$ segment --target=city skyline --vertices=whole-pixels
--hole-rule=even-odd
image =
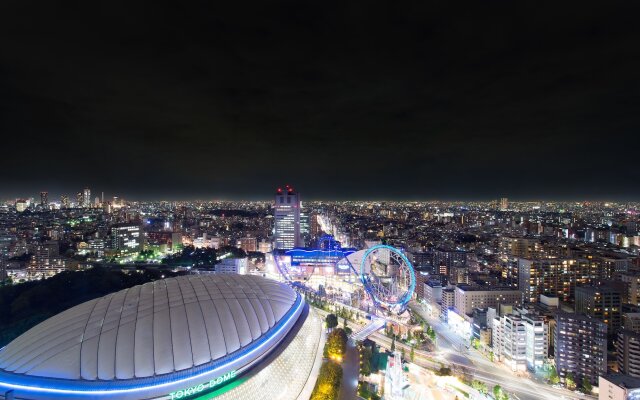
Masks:
[[[501,199],[505,198],[503,194],[492,197],[475,198],[469,197],[442,197],[424,198],[408,196],[404,198],[362,197],[357,198],[335,197],[308,197],[305,191],[301,191],[301,202],[400,202],[416,202],[471,203],[494,203],[498,206]],[[245,197],[219,196],[215,195],[189,198],[176,196],[158,196],[154,197],[140,196],[129,196],[125,193],[119,192],[113,194],[109,193],[104,193],[104,202],[112,202],[114,198],[119,201],[130,202],[161,202],[165,201],[172,202],[273,202],[273,196],[271,192]],[[610,197],[597,198],[579,197],[572,198],[544,197],[509,197],[505,197],[511,203],[614,203],[619,204],[640,202],[640,196],[629,198],[620,197],[616,198]],[[77,192],[39,190],[30,192],[21,192],[14,196],[10,196],[0,193],[0,203],[13,203],[18,200],[34,200],[34,204],[41,204],[40,196],[42,192],[47,192],[48,204],[61,204],[64,200],[75,203],[70,196]],[[97,194],[92,197],[92,205],[96,198],[100,199],[101,195]]]

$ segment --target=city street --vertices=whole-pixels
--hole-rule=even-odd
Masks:
[[[411,400],[454,400],[457,395],[453,392],[439,387],[437,380],[434,374],[421,367],[410,363],[408,366],[408,370],[407,377],[410,384],[405,397]]]
[[[466,368],[472,372],[475,378],[484,381],[490,386],[498,384],[521,400],[552,399],[592,399],[596,397],[568,391],[564,389],[556,389],[547,384],[517,376],[503,366],[492,362],[472,348],[467,350],[465,341],[454,333],[438,319],[431,318],[422,308],[420,304],[412,303],[412,310],[417,313],[429,323],[436,332],[439,351],[437,357],[451,364],[458,365]]]
[[[515,375],[503,365],[492,362],[478,352],[473,349],[467,349],[465,341],[453,332],[441,320],[430,318],[419,303],[411,303],[412,310],[416,312],[430,324],[436,332],[438,351],[432,353],[419,350],[415,350],[414,364],[424,368],[438,369],[441,365],[463,368],[477,379],[486,382],[490,389],[495,385],[499,385],[517,399],[522,400],[535,400],[546,399],[551,400],[564,399],[568,400],[595,399],[595,397],[569,391],[565,389],[557,389],[547,384]],[[390,349],[392,340],[380,332],[375,332],[368,338],[386,349]],[[411,348],[397,341],[395,345],[397,350],[404,349],[407,358]],[[327,312],[320,310],[321,315],[326,316]]]
[[[347,350],[342,364],[343,374],[343,378],[340,391],[339,400],[352,400],[357,398],[357,388],[359,373],[359,355],[357,347],[353,339],[349,339],[347,343]]]

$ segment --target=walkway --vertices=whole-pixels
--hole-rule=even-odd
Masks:
[[[347,344],[347,348],[343,364],[342,363],[343,373],[343,377],[339,396],[339,400],[352,400],[357,398],[357,388],[359,373],[359,356],[358,349],[355,343],[355,341],[350,339]]]

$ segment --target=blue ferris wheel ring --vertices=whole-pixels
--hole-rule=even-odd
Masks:
[[[405,255],[399,250],[391,246],[381,244],[372,247],[365,252],[362,259],[360,269],[360,278],[367,292],[368,292],[375,303],[383,305],[391,309],[398,309],[402,312],[411,298],[415,290],[416,280],[412,265]],[[374,291],[371,282],[371,278],[366,273],[365,269],[368,258],[373,252],[384,249],[385,249],[397,255],[406,266],[409,272],[410,281],[409,286],[404,294],[396,301],[390,302],[379,298]]]

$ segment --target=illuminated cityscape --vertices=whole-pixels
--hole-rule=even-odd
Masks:
[[[356,363],[356,387],[343,380],[337,390],[387,398],[447,398],[469,393],[476,397],[497,387],[501,395],[526,399],[558,397],[590,398],[601,384],[614,385],[625,375],[628,383],[640,378],[634,353],[640,325],[636,279],[640,274],[639,202],[510,202],[507,211],[500,200],[483,202],[305,201],[309,230],[301,233],[280,203],[299,207],[297,191],[290,201],[234,201],[152,202],[112,199],[86,205],[84,201],[66,207],[61,198],[37,202],[6,201],[2,206],[2,290],[18,290],[17,299],[3,297],[10,307],[3,317],[4,334],[0,358],[1,390],[26,398],[78,397],[134,398],[310,398],[319,389],[322,363],[335,363],[347,371],[350,351],[368,367]],[[90,295],[67,295],[59,305],[38,302],[26,285],[45,290],[63,277],[107,272],[132,276],[136,284],[92,300]],[[234,357],[273,337],[253,361],[239,365]],[[277,392],[249,395],[256,387],[279,380]],[[346,335],[346,348],[333,350],[336,331]],[[271,334],[295,310],[283,334]],[[297,239],[288,247],[281,239],[292,231]],[[28,303],[33,312],[20,312],[19,299]],[[272,302],[268,312],[255,310],[266,302]],[[96,383],[116,379],[106,387]]]
[[[0,400],[110,399],[139,400],[640,400],[640,79],[640,6],[632,2],[529,4],[525,2],[276,2],[118,3],[27,0],[0,2],[0,133]]]

